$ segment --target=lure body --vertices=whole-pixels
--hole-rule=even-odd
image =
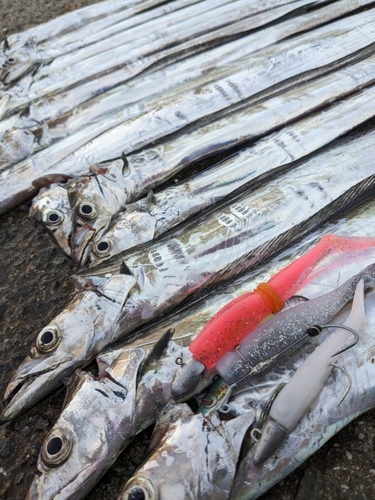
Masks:
[[[333,333],[320,345],[298,369],[290,380],[277,396],[273,403],[268,417],[262,429],[261,435],[254,452],[254,463],[257,465],[261,464],[271,456],[280,446],[289,433],[293,431],[299,421],[316,398],[332,370],[336,358],[335,354],[345,347],[353,336],[351,332],[340,328]],[[358,331],[364,328],[366,321],[364,308],[363,281],[361,280],[357,286],[350,315],[343,325]]]
[[[338,252],[353,249],[358,245],[350,239],[342,239],[332,235],[325,235],[316,247],[278,273],[268,281],[264,292],[261,287],[232,301],[216,314],[192,343],[190,349],[194,357],[208,368],[212,368],[224,354],[237,346],[244,337],[248,336],[253,329],[270,314],[279,312],[283,307],[285,302],[301,288],[308,276],[314,268],[324,257],[332,252]]]
[[[375,265],[372,264],[359,273],[355,275],[336,289],[325,294],[287,309],[267,320],[241,341],[236,351],[230,351],[217,362],[215,369],[229,385],[235,384],[245,377],[263,371],[271,364],[279,361],[285,351],[286,357],[290,351],[289,346],[300,340],[306,340],[308,328],[314,325],[328,324],[332,319],[353,297],[358,284],[362,279],[366,289],[375,285]],[[360,243],[357,248],[360,250]]]

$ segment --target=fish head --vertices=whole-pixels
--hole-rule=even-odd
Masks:
[[[10,48],[6,40],[4,42],[4,51],[6,55],[6,59],[2,66],[2,69],[0,75],[0,81],[7,85],[8,85],[20,79],[26,74],[33,70],[39,62],[38,53],[38,49],[36,39],[33,37],[29,37],[21,48],[14,50]]]
[[[106,278],[81,278],[76,280],[81,289],[63,311],[47,326],[41,330],[27,356],[16,371],[6,390],[4,398],[7,405],[2,414],[2,421],[11,420],[26,408],[30,407],[60,384],[64,377],[69,377],[76,368],[86,365],[105,345],[117,339],[118,323],[123,306],[130,291],[134,287],[136,280],[132,275],[121,274]]]
[[[23,160],[35,151],[35,135],[27,129],[22,129],[14,128],[14,129],[6,131],[0,142],[0,167],[4,168],[4,167],[13,165]]]
[[[43,442],[37,465],[39,473],[35,475],[28,494],[29,500],[42,498],[48,500],[60,497],[74,499],[84,497],[113,462],[124,445],[123,431],[134,417],[137,373],[144,356],[143,349],[135,348],[126,350],[118,356],[107,369],[99,371],[99,375],[96,379],[89,373],[77,370],[70,380],[63,409],[55,425]]]
[[[249,426],[253,421],[253,415],[241,415],[227,422],[221,420],[217,412],[207,417],[199,413],[195,415],[186,404],[174,404],[170,402],[164,408],[156,423],[150,444],[150,453],[145,462],[126,485],[121,496],[121,500],[131,500],[135,498],[143,498],[151,500],[170,498],[196,499],[227,498],[234,475],[242,440]],[[170,474],[171,470],[178,470],[180,474]]]
[[[126,167],[125,161],[120,159],[113,162],[106,167],[97,168],[95,173],[91,175],[81,177],[71,182],[68,187],[68,196],[73,215],[73,224],[71,244],[73,260],[78,264],[85,264],[90,253],[94,237],[99,237],[107,228],[113,216],[119,213],[124,207],[127,201],[127,197],[124,185],[123,174]]]
[[[121,212],[111,223],[107,231],[99,238],[95,238],[92,248],[92,252],[90,256],[90,266],[94,266],[99,264],[113,256],[123,251],[127,250],[147,241],[149,241],[154,238],[156,221],[154,217],[146,211],[141,209],[136,209],[129,205],[124,212]]]
[[[52,240],[57,244],[64,254],[70,257],[71,252],[70,245],[70,240],[72,228],[72,214],[68,198],[66,185],[54,183],[46,183],[46,187],[42,187],[38,195],[33,200],[30,210],[29,215],[42,225],[47,231]]]

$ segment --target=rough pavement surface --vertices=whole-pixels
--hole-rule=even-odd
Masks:
[[[0,396],[4,391],[12,373],[25,356],[37,334],[63,307],[72,291],[68,278],[74,269],[53,246],[48,237],[27,215],[28,206],[24,206],[0,218],[0,244],[1,252],[0,287]],[[261,498],[269,500],[316,500],[333,499],[370,500],[375,498],[375,411],[373,410],[359,418],[334,437],[314,456]],[[36,462],[43,439],[59,414],[64,397],[64,389],[58,390],[16,421],[0,427],[0,499],[24,499],[36,469]],[[7,29],[9,33],[20,31],[77,8],[93,3],[89,0],[0,0],[0,29]],[[138,437],[124,453],[87,498],[91,500],[115,499],[126,482],[144,457],[151,431],[147,430]]]

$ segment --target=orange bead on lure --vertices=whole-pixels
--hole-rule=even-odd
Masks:
[[[259,284],[255,290],[235,299],[222,308],[207,324],[192,343],[189,348],[195,359],[204,365],[206,369],[212,368],[222,356],[232,349],[260,323],[270,314],[279,312],[284,306],[284,302],[290,298],[308,281],[310,272],[329,254],[369,248],[375,246],[375,241],[370,238],[361,238],[341,237],[334,235],[325,235],[316,246],[304,255],[280,271],[267,282]]]

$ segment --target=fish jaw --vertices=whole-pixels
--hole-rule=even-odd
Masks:
[[[124,164],[123,160],[117,160],[110,165],[103,173],[99,173],[89,176],[85,176],[71,182],[68,187],[68,197],[73,213],[73,224],[71,244],[72,252],[72,257],[75,263],[84,265],[89,255],[93,239],[100,237],[102,233],[106,231],[113,217],[121,211],[125,206],[127,199],[122,173],[124,168]]]
[[[37,464],[39,472],[34,478],[27,499],[83,499],[117,457],[124,444],[121,430],[127,423],[131,424],[134,416],[137,372],[144,357],[144,349],[132,349],[122,354],[114,363],[118,377],[114,379],[109,373],[102,373],[96,380],[91,374],[77,370],[68,387],[67,402],[56,424],[45,438]],[[53,453],[53,443],[59,440],[63,446],[58,453]]]
[[[121,213],[111,224],[106,232],[101,234],[101,238],[95,238],[90,257],[90,267],[97,265],[115,255],[121,252],[129,249],[137,245],[151,240],[154,238],[156,222],[155,218],[146,211],[138,210],[128,210],[129,205],[125,212]]]
[[[72,230],[72,212],[69,203],[66,187],[56,184],[51,184],[50,188],[43,188],[33,200],[30,210],[30,216],[43,225],[49,234],[51,238],[59,247],[66,256],[71,257],[70,239]]]
[[[96,291],[90,290],[77,294],[67,308],[39,333],[35,345],[31,348],[30,353],[18,368],[6,390],[4,398],[7,406],[4,410],[2,420],[9,420],[16,417],[20,411],[30,407],[62,382],[62,378],[71,375],[75,369],[86,364],[106,345],[112,341],[116,334],[118,328],[117,323],[124,303],[130,290],[135,284],[135,277],[128,275],[116,275],[111,278],[101,280],[97,286]]]
[[[7,85],[17,81],[25,75],[35,69],[38,63],[38,51],[35,38],[30,37],[26,41],[23,47],[15,51],[9,51],[6,56],[8,57],[2,66],[2,70],[0,73],[0,81]]]

